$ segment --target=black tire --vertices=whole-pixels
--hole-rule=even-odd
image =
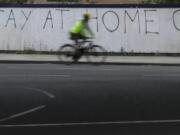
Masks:
[[[92,45],[88,50],[87,55],[86,56],[88,61],[94,64],[101,64],[105,62],[107,57],[107,51],[102,46],[96,45]]]
[[[66,45],[61,46],[58,51],[57,56],[58,54],[58,60],[59,58],[60,62],[64,62],[65,63],[70,64],[75,61],[74,60],[73,57],[74,59],[75,50],[76,50],[74,46],[69,44],[64,44]]]

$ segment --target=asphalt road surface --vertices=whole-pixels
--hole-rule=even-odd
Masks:
[[[170,66],[121,66],[103,65],[99,66],[87,65],[72,65],[68,66],[60,64],[0,64],[0,135],[11,134],[25,135],[29,134],[36,135],[44,134],[55,135],[125,135],[180,135],[180,67]]]

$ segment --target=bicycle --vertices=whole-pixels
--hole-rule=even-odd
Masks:
[[[81,41],[78,41],[78,45],[74,44],[65,44],[58,49],[58,57],[60,61],[68,64],[75,63],[79,61],[83,56],[85,56],[87,61],[94,64],[101,64],[105,62],[107,56],[107,52],[104,47],[103,47],[99,45],[95,45],[94,46],[93,41],[89,40],[85,40]]]

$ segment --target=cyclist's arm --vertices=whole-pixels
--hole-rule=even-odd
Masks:
[[[94,37],[94,34],[89,26],[90,25],[86,25],[86,27],[89,32],[91,37]]]

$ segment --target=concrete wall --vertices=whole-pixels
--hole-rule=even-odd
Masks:
[[[37,8],[4,8],[0,7],[0,50],[18,50],[31,49],[49,51],[53,50],[54,51],[58,49],[58,47],[65,43],[72,43],[68,38],[68,31],[72,24],[77,20],[81,18],[82,13],[86,12],[87,10],[92,14],[92,18],[90,22],[92,29],[95,34],[96,38],[94,42],[103,46],[109,51],[119,52],[123,51],[128,52],[141,52],[149,53],[153,52],[168,53],[180,53],[180,8],[87,8],[89,9],[83,8]]]

